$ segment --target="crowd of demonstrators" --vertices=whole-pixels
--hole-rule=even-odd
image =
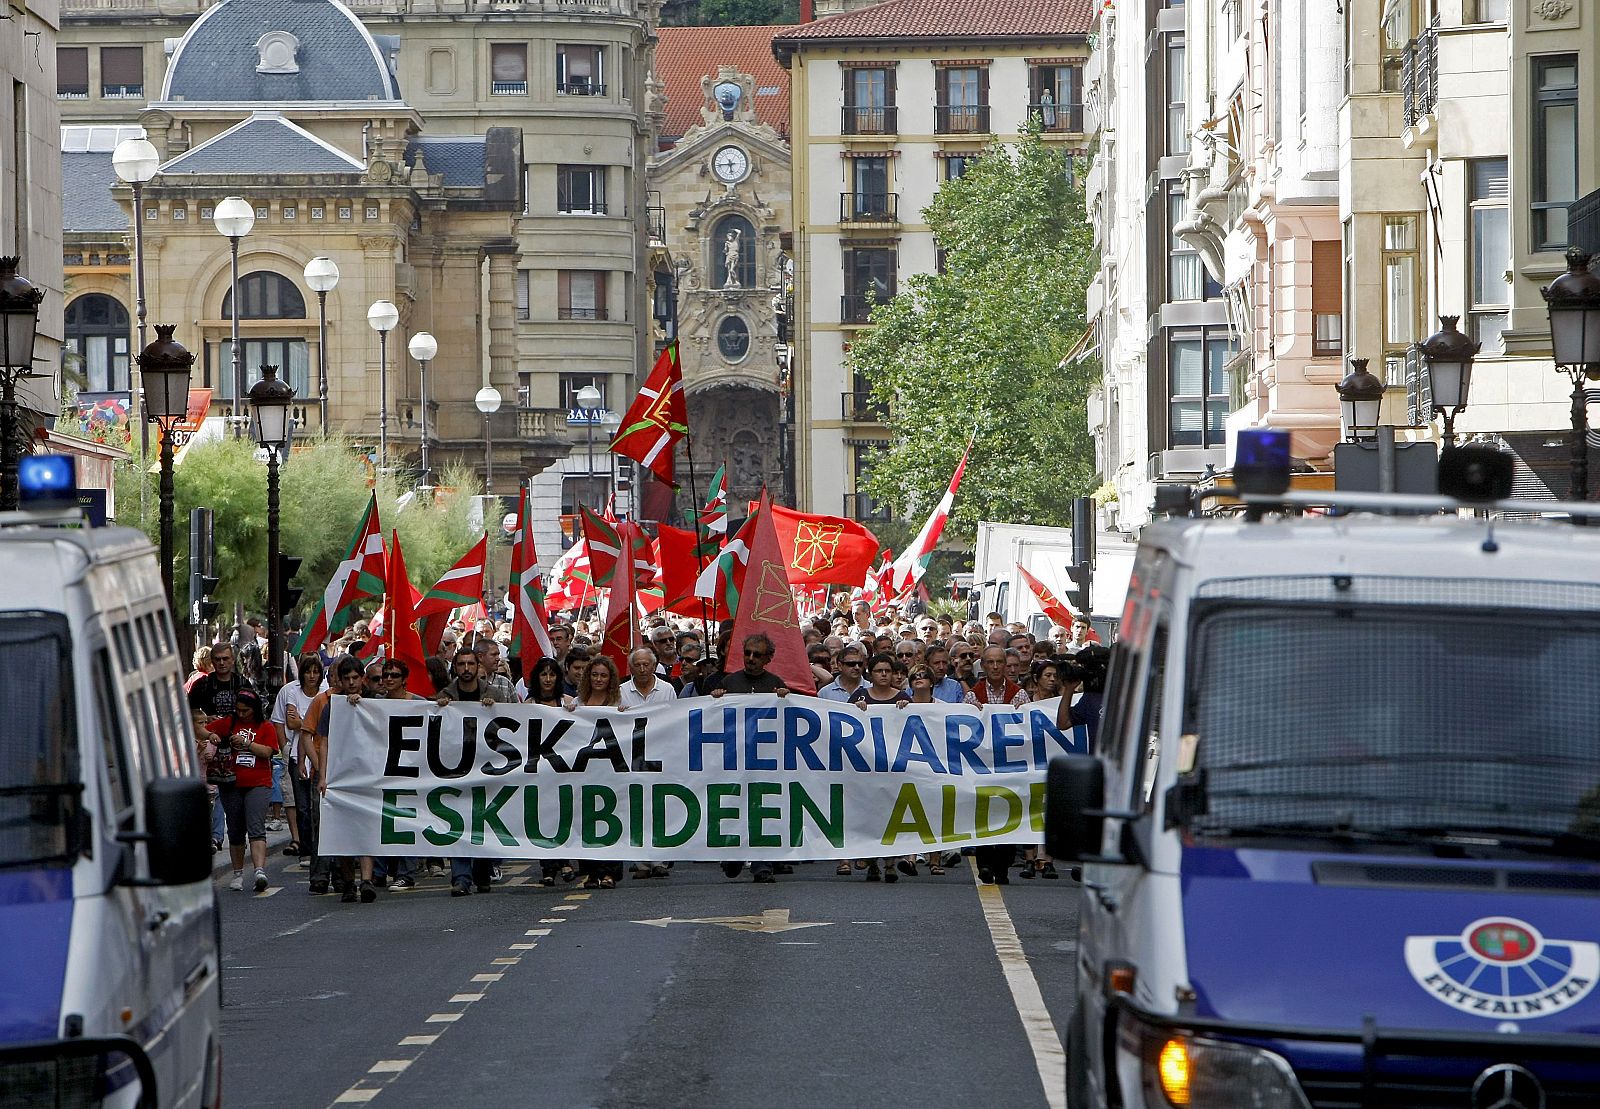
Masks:
[[[312,894],[339,892],[345,902],[371,904],[383,888],[400,894],[414,887],[419,869],[448,866],[452,896],[492,892],[501,868],[489,859],[329,858],[320,854],[320,819],[330,744],[340,742],[329,707],[334,698],[410,698],[410,667],[373,649],[368,622],[358,619],[339,637],[288,661],[290,675],[268,712],[242,660],[257,660],[263,649],[256,629],[248,623],[237,641],[224,640],[198,649],[186,687],[197,725],[196,740],[215,796],[214,847],[230,849],[234,889],[266,889],[266,833],[275,780],[280,782],[291,839],[283,853],[300,858]],[[1085,727],[1094,743],[1109,653],[1081,620],[1037,640],[1021,624],[1007,624],[994,612],[982,621],[878,611],[841,593],[829,613],[803,623],[802,634],[820,698],[861,707],[949,704],[1018,706],[1060,696],[1059,725]],[[626,675],[599,651],[602,630],[597,620],[556,621],[549,630],[553,656],[540,658],[528,674],[509,656],[509,621],[453,621],[425,664],[436,705],[528,703],[575,714],[597,709],[635,711],[685,698],[790,692],[770,667],[775,649],[766,635],[754,634],[735,644],[731,622],[713,628],[696,620],[659,614],[647,618],[642,644],[628,655]],[[990,845],[972,849],[981,881],[1005,884],[1019,866],[1022,878],[1057,877],[1052,861],[1034,846]],[[890,858],[837,860],[837,874],[889,882],[921,872],[940,875],[961,856],[952,852]],[[541,884],[582,880],[586,889],[614,889],[624,877],[622,863],[541,858]],[[794,872],[789,863],[723,863],[725,875],[738,878],[748,866],[756,883]],[[667,878],[671,864],[642,858],[630,867],[634,879]],[[255,873],[246,880],[245,852]]]

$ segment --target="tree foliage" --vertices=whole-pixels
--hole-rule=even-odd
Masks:
[[[1093,446],[1085,420],[1085,400],[1100,372],[1093,360],[1066,360],[1085,338],[1085,293],[1096,268],[1082,190],[1062,153],[1032,134],[1015,144],[995,144],[968,166],[963,176],[944,183],[923,215],[945,252],[945,273],[915,275],[871,316],[872,326],[853,339],[848,361],[889,406],[890,448],[872,467],[867,490],[917,522],[941,496],[971,432],[977,435],[946,537],[970,540],[980,519],[1055,525],[1070,524],[1071,499],[1093,489]]]
[[[662,20],[669,25],[726,26],[790,24],[798,21],[799,0],[668,0]]]
[[[267,584],[266,468],[250,441],[229,439],[194,445],[175,469],[175,601],[187,606],[189,558],[188,519],[192,507],[213,509],[214,573],[221,581],[214,597],[222,603],[225,616],[236,602],[256,613],[265,611]],[[330,438],[297,447],[280,470],[280,550],[304,559],[294,583],[305,590],[301,610],[309,610],[344,554],[371,494],[369,469],[347,442]],[[472,497],[481,492],[475,473],[451,467],[443,476],[440,495],[427,505],[412,497],[404,508],[397,507],[401,490],[385,481],[378,498],[380,520],[386,537],[398,528],[412,582],[423,592],[479,538],[470,521]],[[118,522],[142,528],[155,543],[159,533],[157,474],[144,472],[136,458],[118,468],[116,483]]]

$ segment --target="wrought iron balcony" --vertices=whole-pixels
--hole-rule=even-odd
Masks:
[[[648,206],[647,210],[650,240],[655,243],[666,243],[666,210],[664,206]]]
[[[1029,105],[1030,119],[1037,121],[1044,133],[1084,133],[1084,105],[1080,103],[1054,103],[1048,104],[1034,103]]]
[[[605,84],[586,81],[569,81],[564,83],[558,83],[556,90],[558,95],[577,96],[605,96],[607,87]]]
[[[897,135],[897,106],[844,106],[843,111],[842,132],[846,135]]]
[[[841,322],[863,324],[869,322],[871,312],[874,307],[885,302],[891,298],[873,293],[845,293],[841,299]]]
[[[558,308],[558,318],[565,320],[607,320],[607,309],[602,306],[591,306],[585,307],[565,306]]]
[[[1420,35],[1406,44],[1402,58],[1401,86],[1403,122],[1406,127],[1413,127],[1423,118],[1434,113],[1438,97],[1438,62],[1437,35],[1438,19],[1436,16],[1431,25]]]
[[[986,105],[935,105],[935,134],[987,134],[990,130],[990,107]]]
[[[842,392],[842,418],[847,421],[883,424],[887,418],[887,405],[880,400],[875,399],[871,391],[867,390]]]
[[[898,223],[897,209],[898,193],[890,192],[842,192],[840,196],[840,223],[853,223],[893,224]]]
[[[526,80],[510,81],[503,81],[497,80],[491,82],[491,95],[501,96],[506,95],[526,95],[528,91],[528,85]]]

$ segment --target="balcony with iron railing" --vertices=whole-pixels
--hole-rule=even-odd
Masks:
[[[569,81],[564,83],[557,83],[556,90],[558,95],[573,96],[605,96],[607,87],[605,84],[586,81]]]
[[[145,87],[142,82],[135,84],[102,84],[102,99],[142,99],[145,95]]]
[[[841,321],[845,323],[864,324],[869,322],[871,313],[874,307],[885,302],[893,296],[891,292],[887,297],[870,291],[861,293],[846,293],[841,298]]]
[[[1081,134],[1084,129],[1084,105],[1080,103],[1034,103],[1029,105],[1029,118],[1039,124],[1042,132],[1048,134]]]
[[[607,309],[603,306],[563,306],[558,308],[558,318],[564,320],[607,320]]]
[[[855,136],[892,136],[897,134],[897,106],[845,106],[842,110],[842,134]]]
[[[865,522],[877,521],[882,522],[892,519],[892,513],[888,504],[864,493],[857,492],[844,494],[844,516],[849,519]]]
[[[528,84],[526,80],[495,80],[491,82],[490,94],[495,96],[528,95]]]
[[[882,401],[875,398],[870,390],[845,391],[841,395],[842,418],[849,422],[882,424],[887,420],[888,406]]]
[[[1431,25],[1418,36],[1407,43],[1403,51],[1401,77],[1402,113],[1404,127],[1415,127],[1422,119],[1434,113],[1438,98],[1438,20],[1436,16]]]
[[[842,192],[840,196],[840,222],[863,224],[897,224],[898,192]]]
[[[990,107],[986,105],[935,105],[935,133],[943,135],[950,134],[987,134],[990,130]]]
[[[654,243],[666,243],[666,211],[665,206],[647,206],[647,211],[650,241]]]

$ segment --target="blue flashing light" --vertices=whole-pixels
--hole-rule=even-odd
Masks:
[[[1281,494],[1289,489],[1291,468],[1290,433],[1279,429],[1245,429],[1237,433],[1233,474],[1236,488],[1243,493],[1272,495]]]
[[[31,455],[21,458],[19,466],[19,506],[24,509],[55,509],[76,506],[78,502],[75,459],[67,455]]]

